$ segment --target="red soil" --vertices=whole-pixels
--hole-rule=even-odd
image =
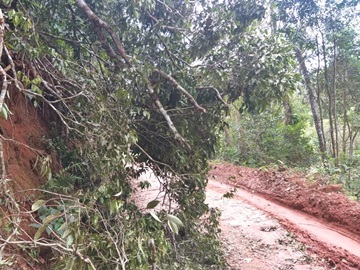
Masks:
[[[14,191],[21,191],[17,195],[18,199],[28,199],[32,192],[21,192],[24,190],[38,188],[44,183],[44,178],[40,177],[40,172],[41,166],[39,158],[49,155],[52,157],[52,170],[57,171],[59,167],[55,154],[47,149],[44,138],[49,138],[49,123],[44,122],[43,118],[25,96],[16,89],[10,89],[10,99],[5,100],[12,114],[7,120],[0,118],[0,133],[3,143],[5,163],[7,176]]]
[[[49,124],[44,119],[44,115],[40,114],[40,110],[35,109],[28,99],[14,87],[9,87],[10,98],[4,99],[12,114],[6,120],[0,117],[0,140],[2,140],[6,172],[6,178],[10,187],[12,196],[15,196],[20,208],[25,212],[21,212],[22,219],[20,226],[30,235],[34,235],[36,229],[30,226],[30,217],[25,213],[31,208],[32,202],[38,198],[39,192],[35,192],[33,189],[41,188],[45,181],[44,177],[40,177],[41,165],[41,158],[50,156],[52,161],[50,165],[53,173],[57,172],[60,168],[56,155],[48,146],[44,139],[49,138]],[[20,251],[15,251],[16,247],[8,247],[5,251],[16,257],[16,262],[11,269],[44,269],[39,265],[34,268],[31,263],[27,262],[27,253]],[[12,211],[7,208],[7,204],[0,204],[0,217],[3,221],[0,225],[0,233],[6,232],[3,227],[6,222],[7,218]],[[1,189],[0,196],[5,196]],[[21,236],[26,240],[26,235]],[[41,110],[42,114],[45,111]]]
[[[223,182],[242,189],[248,190],[267,199],[284,206],[307,214],[309,218],[316,217],[320,225],[331,228],[334,232],[348,237],[350,241],[354,240],[354,246],[360,243],[360,203],[352,201],[341,191],[338,185],[328,186],[317,183],[312,185],[308,184],[305,176],[301,174],[291,174],[286,171],[281,172],[270,169],[266,171],[241,167],[228,164],[215,164],[209,174],[218,181]],[[352,253],[340,248],[332,248],[331,240],[337,241],[336,236],[335,239],[329,239],[333,236],[319,234],[319,238],[311,235],[304,229],[295,222],[285,218],[281,220],[282,224],[289,230],[293,232],[312,248],[314,252],[318,253],[322,258],[326,258],[337,269],[360,269],[360,256],[357,254],[360,250],[356,250]],[[276,217],[276,206],[272,212],[260,205],[259,207]],[[296,216],[296,211],[292,213]],[[349,245],[351,250],[351,242]],[[360,244],[355,248],[359,248]]]

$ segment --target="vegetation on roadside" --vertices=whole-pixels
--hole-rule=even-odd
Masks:
[[[47,182],[30,209],[22,210],[9,186],[4,155],[0,156],[2,167],[3,196],[9,199],[2,205],[15,215],[0,217],[5,221],[0,240],[1,251],[24,250],[36,263],[44,252],[52,269],[220,269],[225,267],[221,254],[218,225],[219,211],[204,204],[208,161],[214,154],[230,103],[241,98],[243,111],[266,107],[267,102],[257,96],[262,95],[268,100],[279,100],[295,89],[296,76],[294,57],[282,33],[273,35],[261,28],[259,23],[267,12],[263,5],[250,1],[162,1],[156,0],[136,1],[132,0],[118,1],[100,0],[37,1],[20,0],[0,2],[4,20],[0,20],[1,31],[3,87],[1,93],[0,108],[5,119],[11,120],[11,111],[6,104],[11,95],[5,81],[6,76],[13,85],[11,91],[21,91],[40,112],[47,112],[46,119],[52,127],[52,138],[45,138],[50,148],[56,150],[62,167],[61,171],[52,171],[50,156],[40,156],[35,164]],[[149,202],[147,209],[139,209],[132,198],[133,192],[132,179],[140,175],[148,167],[162,180],[161,188],[174,206],[166,211],[153,211],[159,201]],[[33,236],[20,226],[22,216],[26,216],[36,230]],[[2,253],[1,264],[11,264],[11,254]],[[142,183],[140,188],[146,188],[149,183]]]
[[[0,43],[2,88],[0,94],[0,113],[4,120],[11,121],[12,113],[7,104],[12,91],[20,91],[44,115],[52,129],[51,138],[44,138],[50,149],[56,150],[62,167],[61,171],[51,171],[51,157],[40,155],[36,163],[46,183],[30,209],[22,210],[10,187],[3,145],[10,138],[0,137],[0,154],[2,194],[1,207],[7,209],[1,217],[5,228],[0,235],[0,265],[12,264],[11,257],[2,252],[11,249],[24,250],[36,262],[45,249],[52,269],[221,269],[225,267],[220,248],[218,222],[220,212],[204,203],[209,159],[216,155],[237,163],[254,166],[280,162],[288,166],[308,167],[318,160],[357,196],[357,163],[359,120],[358,113],[359,56],[357,32],[352,23],[357,11],[358,1],[341,2],[327,1],[325,5],[312,1],[292,0],[267,2],[243,0],[236,1],[124,0],[77,0],[55,1],[6,0],[0,2]],[[174,207],[156,212],[154,208],[160,201],[149,202],[147,209],[140,209],[132,199],[134,191],[132,180],[149,168],[162,180],[162,189]],[[30,236],[21,226],[21,216],[26,216],[37,230]],[[316,134],[316,143],[308,134]],[[140,188],[146,188],[149,183],[141,183]]]
[[[272,23],[266,27],[275,33],[284,33],[287,40],[293,48],[294,55],[298,63],[298,70],[303,79],[296,92],[277,105],[273,105],[264,111],[239,114],[234,109],[231,117],[227,119],[229,126],[225,131],[222,144],[218,151],[218,157],[239,164],[256,167],[273,164],[297,167],[314,172],[319,172],[329,176],[330,182],[342,184],[350,195],[359,199],[359,172],[358,168],[359,156],[359,93],[358,88],[360,81],[359,72],[359,31],[358,27],[359,1],[313,1],[287,0],[285,1],[274,1],[274,8],[270,10]]]
[[[283,107],[277,105],[267,108],[264,112],[252,113],[248,112],[240,114],[234,109],[227,119],[228,126],[225,130],[222,140],[222,144],[217,153],[218,158],[240,165],[254,167],[259,167],[271,164],[284,164],[289,167],[308,167],[318,161],[314,149],[315,147],[306,132],[309,128],[309,117],[302,109],[304,105],[297,104],[298,107],[294,107],[289,123],[285,123],[285,116]]]

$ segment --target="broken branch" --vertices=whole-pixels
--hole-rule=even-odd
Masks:
[[[218,89],[212,86],[204,86],[202,87],[198,87],[195,89],[200,90],[213,90],[216,94],[217,98],[227,107],[229,107],[229,105],[225,102],[221,96],[221,95]]]
[[[186,90],[171,76],[160,70],[156,69],[154,71],[162,76],[172,83],[176,88],[177,89],[187,97],[188,99],[194,106],[196,108],[204,113],[206,113],[206,109],[199,105],[190,93]]]
[[[176,140],[180,142],[183,145],[190,149],[190,147],[183,137],[179,134],[169,115],[168,114],[159,100],[155,92],[150,83],[148,81],[147,88],[154,103],[157,108],[163,116],[165,119],[170,129],[174,135],[175,139]]]
[[[115,45],[118,52],[124,60],[128,66],[131,66],[130,60],[126,54],[125,50],[122,43],[119,38],[110,26],[104,21],[97,16],[86,3],[84,0],[75,0],[76,5],[85,13],[87,17],[94,26],[96,28],[100,28],[104,29],[108,32],[112,39]],[[103,37],[99,37],[99,32],[101,31],[95,31],[101,41],[105,39]],[[102,41],[102,45],[104,46],[104,44]]]

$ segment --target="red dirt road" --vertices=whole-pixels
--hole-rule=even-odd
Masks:
[[[347,199],[346,195],[332,192],[322,186],[316,185],[308,186],[301,175],[291,175],[285,172],[280,173],[276,171],[267,172],[234,166],[229,164],[216,164],[210,174],[216,180],[209,180],[208,190],[214,190],[225,193],[235,186],[237,190],[232,200],[246,202],[267,213],[276,220],[286,229],[296,235],[298,240],[305,244],[308,252],[316,254],[325,263],[327,269],[360,269],[360,239],[359,235],[360,223],[352,223],[360,217],[360,205]],[[244,267],[235,269],[265,269],[263,268],[248,268]],[[296,268],[293,264],[293,269],[316,269],[314,268]],[[280,269],[271,267],[268,269]]]

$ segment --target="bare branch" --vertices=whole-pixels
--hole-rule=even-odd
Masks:
[[[190,147],[183,137],[179,134],[169,115],[168,114],[159,100],[155,92],[150,83],[151,82],[148,82],[147,87],[151,97],[157,108],[163,116],[165,119],[170,129],[174,135],[175,139],[176,140],[180,142],[183,145],[190,149]]]
[[[227,107],[229,107],[229,106],[223,99],[218,89],[212,86],[203,86],[195,88],[198,90],[207,90],[207,89],[215,91],[216,94],[218,99]]]
[[[2,86],[0,94],[0,111],[2,110],[5,98],[7,91],[7,85],[8,85],[6,73],[0,64],[0,75],[2,79]],[[0,60],[1,58],[4,46],[5,26],[5,20],[1,8],[0,11]]]
[[[170,171],[175,175],[179,175],[179,174],[175,172],[175,171],[170,165],[154,159],[151,155],[144,150],[138,143],[135,143],[135,145],[139,148],[141,152],[147,156],[147,158],[153,162],[154,162],[154,165],[156,165],[158,169],[159,168],[158,164],[163,165],[165,167],[169,168]]]
[[[47,32],[41,31],[39,31],[39,33],[55,39],[62,40],[73,44],[78,45],[82,44],[82,42],[75,40],[70,39],[55,35],[52,34]]]
[[[58,243],[48,243],[40,241],[30,240],[25,240],[11,241],[10,239],[6,239],[0,238],[0,241],[4,243],[2,245],[10,244],[15,245],[24,245],[26,244],[31,246],[35,248],[35,247],[39,246],[48,247],[54,248],[68,253],[77,255],[81,260],[90,265],[95,270],[96,270],[96,268],[92,261],[87,257],[80,253],[80,251],[76,249],[66,247]]]
[[[1,171],[1,179],[0,179],[3,185],[3,189],[4,187],[4,185],[6,177],[6,172],[5,161],[3,151],[3,146],[2,142],[4,141],[0,140],[0,155]]]
[[[194,106],[196,108],[204,113],[206,113],[206,109],[200,106],[189,92],[182,87],[173,77],[160,70],[156,69],[154,71],[159,74],[163,77],[170,81],[176,88],[177,89],[185,95],[188,99]]]
[[[94,30],[99,39],[100,42],[107,53],[114,61],[117,65],[121,67],[124,65],[120,58],[115,52],[113,49],[108,43],[100,28],[99,27],[95,27]]]
[[[72,130],[77,133],[83,135],[83,133],[77,129],[70,126],[67,122],[67,121],[71,122],[76,125],[84,127],[84,125],[77,121],[75,118],[73,119],[70,118],[65,116],[62,112],[55,107],[52,102],[50,102],[42,95],[38,94],[34,92],[28,91],[26,90],[25,92],[38,97],[42,99],[45,103],[49,105],[53,111],[57,114],[59,118],[66,128],[68,132],[71,130]]]
[[[14,78],[15,85],[18,90],[21,91],[21,89],[19,85],[19,82],[17,78],[17,74],[15,69],[15,65],[11,56],[11,55],[6,46],[4,46],[4,49],[7,55],[8,59],[10,63],[11,68]]]
[[[0,10],[0,57],[1,59],[4,44],[5,28],[5,19],[3,15],[1,8]]]
[[[42,155],[46,154],[45,153],[43,150],[39,150],[31,147],[26,144],[20,142],[13,139],[7,138],[2,135],[0,135],[0,139],[6,141],[8,141],[27,148],[31,150],[37,154]],[[0,159],[1,157],[1,152],[0,154]]]
[[[95,28],[99,28],[104,29],[109,33],[115,45],[118,52],[124,60],[128,66],[131,66],[130,60],[126,54],[125,50],[122,43],[119,38],[110,26],[104,21],[97,16],[85,2],[84,0],[75,0],[76,5],[85,13],[87,17],[95,27]],[[100,31],[96,31],[96,34],[99,35]],[[99,37],[100,40],[104,40],[104,38]],[[102,45],[104,45],[103,42]],[[109,46],[108,49],[110,49]]]
[[[159,24],[160,23],[162,28],[174,31],[187,31],[187,29],[183,28],[174,27],[166,25],[162,25],[161,22],[147,11],[146,10],[146,15],[150,18],[157,24]]]
[[[5,98],[7,91],[8,82],[7,81],[7,77],[6,73],[2,67],[0,65],[0,76],[2,80],[2,85],[0,95],[0,111],[2,110]]]

